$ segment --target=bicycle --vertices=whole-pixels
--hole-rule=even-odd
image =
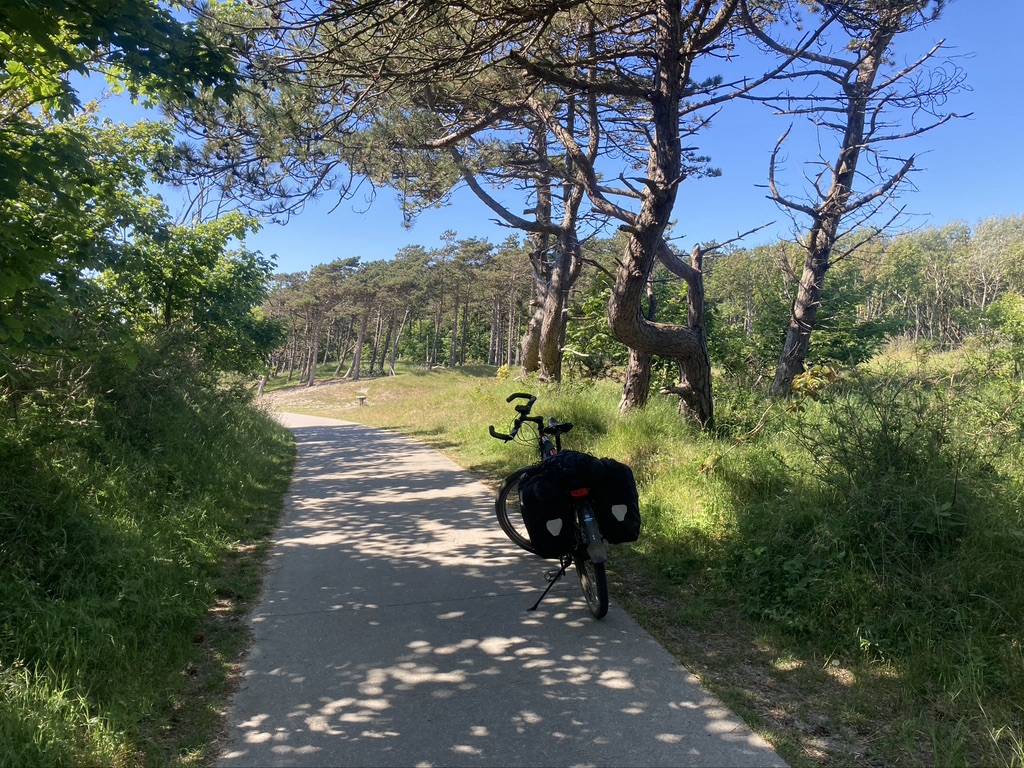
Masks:
[[[572,514],[571,551],[559,556],[560,568],[546,574],[550,584],[530,610],[535,610],[551,588],[564,575],[569,565],[575,565],[589,610],[595,618],[603,618],[608,612],[609,601],[606,568],[607,552],[590,499],[590,487],[579,486],[567,489]],[[527,423],[536,425],[536,441],[540,460],[537,464],[519,469],[504,479],[497,493],[495,505],[499,525],[511,541],[527,552],[538,554],[523,520],[520,481],[536,472],[545,461],[562,453],[561,437],[573,428],[572,423],[559,423],[553,417],[546,424],[543,417],[530,415],[537,397],[524,393],[516,393],[509,396],[506,401],[527,400],[515,406],[517,414],[509,434],[498,433],[493,425],[488,428],[492,437],[508,442],[516,439],[522,426]]]

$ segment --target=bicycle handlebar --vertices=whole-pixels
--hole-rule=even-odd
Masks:
[[[524,400],[528,401],[514,406],[517,416],[514,421],[510,434],[499,433],[493,425],[489,426],[489,433],[492,437],[508,442],[514,440],[524,423],[529,422],[538,425],[539,445],[542,457],[547,455],[545,445],[549,448],[553,448],[552,452],[561,451],[560,436],[573,428],[572,423],[558,423],[552,418],[549,425],[545,425],[543,417],[537,416],[530,416],[531,410],[536,400],[535,396],[525,393],[515,393],[507,397],[506,402],[510,403],[516,400]],[[547,436],[552,436],[556,439],[553,447],[547,440]]]
[[[536,400],[536,396],[531,395],[527,393],[514,393],[507,398],[506,402],[510,403],[517,399],[525,399],[529,402],[525,404],[520,404],[515,406],[515,410],[524,416],[528,416]]]
[[[514,435],[507,435],[502,433],[498,433],[492,424],[489,428],[489,432],[492,437],[503,440],[507,442],[513,439]]]
[[[507,397],[506,402],[510,403],[515,400],[524,399],[528,401],[524,404],[516,404],[515,409],[519,415],[518,415],[513,424],[513,428],[509,434],[505,434],[497,432],[492,424],[489,428],[489,432],[491,436],[497,439],[501,439],[507,442],[513,440],[516,436],[524,421],[529,420],[529,415],[537,397],[527,393],[514,393]]]

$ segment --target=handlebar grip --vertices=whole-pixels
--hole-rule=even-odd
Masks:
[[[489,432],[492,437],[503,440],[507,442],[514,438],[510,435],[503,434],[496,431],[492,424],[489,428]]]
[[[524,420],[526,420],[537,397],[527,393],[513,393],[506,398],[506,402],[511,402],[518,399],[526,399],[527,403],[515,405],[515,410],[520,414],[517,418],[509,435],[497,432],[493,426],[489,426],[489,432],[492,437],[503,440],[507,442],[513,440],[516,436]]]

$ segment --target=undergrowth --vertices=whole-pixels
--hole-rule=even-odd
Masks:
[[[206,749],[210,722],[194,733],[182,733],[176,708],[189,683],[189,671],[200,653],[205,616],[216,598],[216,584],[226,558],[243,543],[268,535],[277,517],[290,472],[293,451],[287,434],[254,408],[240,388],[219,383],[199,365],[168,350],[155,350],[131,369],[111,363],[95,367],[82,382],[77,418],[69,418],[68,405],[51,398],[24,397],[0,428],[0,734],[0,765],[113,765],[191,762]]]
[[[1020,463],[1024,403],[1019,383],[909,377],[891,372],[853,377],[790,416],[780,432],[725,461],[717,477],[735,513],[735,529],[717,565],[752,615],[768,620],[798,638],[845,657],[898,668],[907,695],[951,723],[931,749],[952,763],[1019,762],[1024,694],[1024,546],[1024,478]]]

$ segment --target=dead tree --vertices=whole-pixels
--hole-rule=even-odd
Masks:
[[[949,61],[938,62],[941,42],[909,64],[895,64],[892,47],[895,39],[936,19],[945,4],[939,0],[854,0],[840,3],[818,1],[819,10],[834,22],[831,27],[838,40],[824,48],[799,50],[774,38],[765,30],[765,21],[742,0],[741,13],[751,34],[768,50],[795,62],[779,79],[792,84],[791,90],[758,98],[780,114],[806,117],[817,133],[820,147],[834,146],[832,159],[823,154],[807,165],[813,169],[803,198],[785,194],[780,181],[781,153],[793,127],[785,132],[772,153],[768,176],[769,197],[792,217],[797,241],[806,255],[792,305],[790,323],[771,390],[774,395],[788,395],[795,377],[804,371],[822,300],[825,276],[831,266],[889,227],[904,213],[894,202],[915,165],[915,155],[898,156],[890,148],[893,143],[925,133],[957,117],[952,113],[941,113],[941,106],[962,84],[963,72]],[[855,238],[853,247],[836,254],[835,248],[846,232],[866,232],[870,235]]]

